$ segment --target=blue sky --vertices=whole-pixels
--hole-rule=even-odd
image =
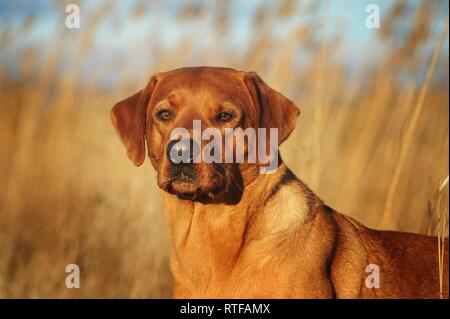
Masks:
[[[187,37],[200,48],[206,49],[216,40],[210,29],[218,15],[212,1],[179,1],[175,0],[159,1],[150,1],[146,11],[141,19],[136,21],[128,17],[139,0],[122,0],[114,1],[114,10],[103,17],[102,22],[96,30],[83,29],[83,16],[88,15],[109,1],[107,0],[84,1],[24,0],[0,0],[0,35],[7,30],[13,33],[19,28],[25,18],[30,15],[35,16],[34,24],[27,37],[16,39],[10,45],[0,48],[0,65],[8,70],[14,72],[26,47],[31,44],[38,47],[45,54],[48,47],[61,36],[66,36],[70,40],[74,33],[95,32],[95,37],[90,64],[101,63],[98,59],[99,55],[105,60],[112,59],[112,56],[127,57],[134,52],[130,51],[137,45],[146,45],[153,49],[163,48],[168,49],[173,48],[181,41]],[[271,26],[272,31],[282,37],[291,29],[305,23],[316,22],[328,16],[327,30],[330,37],[339,37],[341,45],[335,55],[345,63],[350,64],[363,55],[372,54],[375,61],[383,52],[383,47],[377,38],[375,30],[366,28],[364,24],[367,14],[364,10],[369,3],[376,3],[381,8],[381,23],[383,23],[383,15],[393,2],[392,0],[324,0],[319,12],[313,16],[299,13]],[[259,31],[254,29],[252,22],[257,8],[262,4],[268,4],[275,11],[278,3],[274,1],[249,0],[245,1],[232,0],[229,7],[230,29],[223,42],[224,50],[230,50],[235,54],[245,53],[252,38]],[[201,24],[188,20],[181,24],[177,18],[177,13],[185,3],[205,3],[207,8],[205,22]],[[79,3],[81,14],[81,30],[69,30],[64,27],[65,15],[64,8],[67,3]],[[436,37],[443,23],[448,17],[448,1],[442,1],[437,19],[434,26]],[[406,0],[411,8],[418,4],[419,0]],[[297,1],[300,8],[311,0]],[[443,53],[448,56],[448,36]],[[149,40],[147,34],[156,34]],[[70,50],[69,43],[66,50]]]

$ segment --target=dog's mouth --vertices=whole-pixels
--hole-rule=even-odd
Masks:
[[[182,172],[176,176],[172,178],[172,182],[182,183],[191,184],[196,184],[196,180],[194,177],[187,174],[183,172]]]
[[[224,189],[222,183],[217,184],[205,185],[201,185],[196,178],[182,172],[177,175],[178,176],[173,177],[168,181],[165,184],[164,190],[172,194],[177,195],[178,198],[190,200],[208,201],[212,200],[222,193]]]
[[[183,194],[185,198],[186,197],[191,197],[197,192],[198,186],[197,180],[193,177],[189,175],[182,172],[177,175],[173,177],[172,176],[169,182],[168,181],[168,186],[169,186],[167,190],[171,193],[178,194]]]

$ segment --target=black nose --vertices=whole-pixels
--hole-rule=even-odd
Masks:
[[[197,157],[200,152],[199,145],[192,139],[184,139],[180,140],[174,140],[169,142],[166,150],[166,154],[171,163],[176,164],[186,164],[193,163],[194,159]]]

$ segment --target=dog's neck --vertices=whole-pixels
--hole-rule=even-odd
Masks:
[[[200,289],[205,289],[211,281],[225,279],[231,272],[250,242],[275,237],[277,233],[283,233],[291,231],[299,227],[311,216],[315,209],[314,205],[321,205],[320,200],[301,182],[294,175],[285,165],[281,164],[275,173],[258,175],[252,182],[245,186],[241,199],[236,205],[215,204],[208,204],[179,199],[173,195],[165,193],[165,210],[168,218],[172,241],[172,267],[176,285],[178,280],[190,281],[192,285]]]

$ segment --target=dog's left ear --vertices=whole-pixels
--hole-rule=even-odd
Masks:
[[[272,128],[278,128],[278,140],[280,145],[289,136],[295,127],[298,115],[300,114],[300,110],[296,107],[294,103],[280,93],[270,87],[254,72],[249,72],[244,74],[244,78],[243,80],[249,92],[256,110],[257,118],[259,118],[259,127],[263,127],[267,129]]]
[[[128,157],[136,166],[140,166],[145,161],[145,139],[146,117],[146,110],[152,94],[157,82],[156,76],[153,76],[145,88],[125,99],[115,104],[110,114],[113,125],[122,142],[126,148]]]

